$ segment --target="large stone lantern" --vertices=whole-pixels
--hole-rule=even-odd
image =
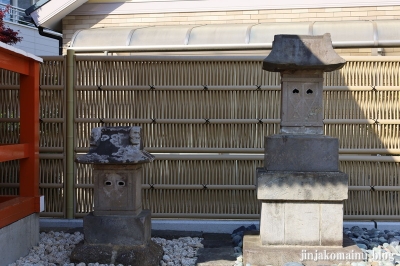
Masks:
[[[348,176],[339,170],[339,146],[338,139],[323,135],[323,73],[342,68],[346,62],[332,49],[330,34],[319,36],[275,35],[272,52],[263,60],[263,70],[281,72],[281,127],[280,134],[265,137],[265,145],[264,168],[257,168],[257,196],[262,204],[259,236],[244,236],[244,260],[251,265],[282,265],[286,262],[294,261],[301,262],[301,252],[305,250],[313,251],[323,247],[335,248],[338,253],[343,245],[343,202],[348,196]]]

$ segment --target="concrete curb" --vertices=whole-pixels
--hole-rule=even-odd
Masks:
[[[208,233],[229,233],[241,226],[249,226],[253,224],[259,229],[259,220],[195,220],[173,219],[152,219],[152,229],[155,230],[188,231],[194,231]],[[62,229],[81,228],[83,227],[83,219],[62,219],[40,218],[40,228],[58,228]],[[375,227],[381,230],[400,230],[400,222],[389,222],[357,221],[344,221],[343,226],[349,228],[356,226],[367,228],[370,229]]]

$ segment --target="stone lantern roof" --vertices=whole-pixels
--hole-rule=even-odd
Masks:
[[[273,43],[273,47],[271,53],[263,60],[263,69],[268,71],[275,72],[303,70],[320,70],[324,72],[330,72],[342,68],[346,62],[346,61],[335,52],[333,48],[330,34],[328,33],[319,36],[303,35],[275,35]]]
[[[154,161],[154,156],[143,149],[143,146],[141,136],[141,128],[133,126],[134,127],[101,127],[93,128],[91,133],[90,148],[89,153],[78,157],[76,161],[80,163],[93,164],[135,164],[148,163]]]

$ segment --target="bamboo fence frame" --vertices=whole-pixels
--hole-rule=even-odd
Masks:
[[[40,157],[41,169],[41,192],[46,196],[46,209],[42,215],[48,217],[71,217],[82,217],[93,209],[93,179],[90,165],[74,164],[73,172],[67,173],[66,160],[68,138],[66,129],[67,105],[75,113],[72,118],[74,126],[69,138],[73,138],[73,156],[88,152],[90,131],[95,126],[139,125],[143,127],[146,150],[155,154],[155,163],[144,166],[143,189],[143,207],[153,210],[152,217],[168,218],[253,219],[259,219],[260,204],[256,199],[255,169],[263,164],[264,136],[278,133],[280,120],[280,79],[278,74],[260,70],[263,57],[251,56],[76,56],[68,65],[73,82],[68,84],[73,102],[66,104],[67,94],[66,58],[62,57],[46,57],[41,69],[41,131]],[[400,218],[400,142],[400,57],[344,57],[349,63],[341,70],[325,74],[324,95],[325,134],[340,138],[340,168],[350,176],[349,197],[344,206],[345,219],[374,220],[396,220]],[[0,143],[14,143],[18,135],[18,104],[10,100],[17,92],[18,78],[2,71],[0,89],[2,114],[7,110],[7,115],[0,116]],[[1,166],[0,193],[18,190],[18,166],[15,161]],[[74,205],[65,205],[69,192],[73,192]],[[69,174],[73,182],[67,183]]]

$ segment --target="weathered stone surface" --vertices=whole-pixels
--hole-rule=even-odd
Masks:
[[[110,263],[111,259],[113,255],[113,246],[109,245],[92,245],[81,243],[80,242],[74,249],[71,253],[70,257],[70,261],[78,263],[82,262],[89,263],[93,262],[106,263]]]
[[[133,215],[131,216],[127,215],[119,216],[115,215],[99,216],[95,216],[91,213],[84,217],[84,224],[85,243],[90,244],[105,244],[131,246],[145,244],[150,241],[151,235],[151,215],[149,210],[144,210],[138,215]]]
[[[276,200],[297,201],[342,201],[348,198],[348,175],[342,172],[295,172],[273,171],[266,171],[261,168],[257,168],[257,198],[264,201]]]
[[[92,129],[89,153],[78,157],[76,161],[80,163],[95,164],[133,164],[153,162],[154,156],[144,150],[141,135],[141,127],[98,127]]]
[[[265,138],[265,147],[264,168],[257,168],[257,177],[258,183],[257,196],[262,202],[260,229],[260,237],[243,245],[244,264],[259,265],[283,265],[288,262],[300,262],[301,251],[298,247],[317,247],[338,246],[342,245],[343,202],[348,196],[348,176],[339,171],[339,145],[337,139],[323,135],[323,72],[340,69],[346,62],[333,49],[329,33],[321,36],[275,35],[272,52],[263,61],[263,70],[280,72],[282,81],[281,128],[280,134],[271,136]],[[309,264],[305,265],[319,265],[319,263]]]
[[[71,257],[72,261],[89,263],[96,262],[110,264],[139,265],[159,265],[163,253],[162,248],[151,241],[151,210],[142,210],[141,193],[142,173],[141,164],[150,162],[154,160],[154,156],[143,150],[143,146],[140,127],[99,127],[92,130],[90,143],[91,147],[88,154],[78,157],[76,162],[94,164],[94,212],[90,213],[84,217],[84,244],[75,248]]]
[[[285,241],[285,209],[283,204],[278,202],[262,202],[261,212],[260,227],[260,237],[262,245],[282,245]],[[273,230],[270,229],[273,228]]]
[[[271,246],[261,245],[260,236],[256,235],[245,235],[243,242],[243,265],[249,264],[252,266],[263,266],[268,265],[279,266],[283,266],[288,262],[297,262],[307,266],[334,265],[341,263],[362,261],[364,257],[363,253],[351,240],[346,237],[343,238],[342,247],[300,246]],[[316,254],[317,258],[315,260],[314,258]],[[335,259],[330,259],[334,257],[335,255]]]
[[[327,72],[336,70],[342,68],[346,62],[346,61],[337,54],[333,49],[330,34],[328,33],[320,36],[304,35],[276,35],[275,34],[271,53],[263,60],[263,69],[268,71],[279,72],[287,70],[298,70],[305,69],[310,70],[317,69]]]
[[[138,215],[142,210],[142,171],[141,164],[136,164],[132,165],[128,164],[94,164],[93,177],[94,175],[94,210],[93,215]]]
[[[323,234],[321,234],[321,246],[340,246],[342,242],[343,220],[343,202],[325,202],[320,204],[320,215],[321,219],[320,224],[321,229],[320,229]]]
[[[297,71],[293,73],[281,72],[281,79],[282,83],[281,90],[282,95],[281,118],[281,127],[280,134],[323,134],[323,71]]]
[[[286,202],[272,201],[262,201],[260,228],[260,240],[263,245],[270,245],[315,246],[340,246],[342,243],[343,218],[342,201],[338,202],[301,202],[290,201]]]
[[[339,158],[338,154],[339,148],[338,139],[322,135],[312,135],[304,134],[298,135],[282,134],[265,137],[265,147],[264,166],[267,171],[287,171],[318,172],[339,171]]]
[[[162,247],[151,241],[148,243],[143,245],[129,246],[125,246],[97,244],[92,244],[82,243],[75,248],[71,254],[70,258],[71,262],[76,263],[83,262],[87,264],[90,263],[111,264],[115,264],[149,266],[158,266],[163,255]]]
[[[320,229],[320,204],[316,203],[289,202],[284,204],[284,234],[285,238],[284,243],[286,245],[313,246],[317,246],[321,245],[320,240],[320,235],[325,234]],[[338,232],[342,235],[342,231]]]

